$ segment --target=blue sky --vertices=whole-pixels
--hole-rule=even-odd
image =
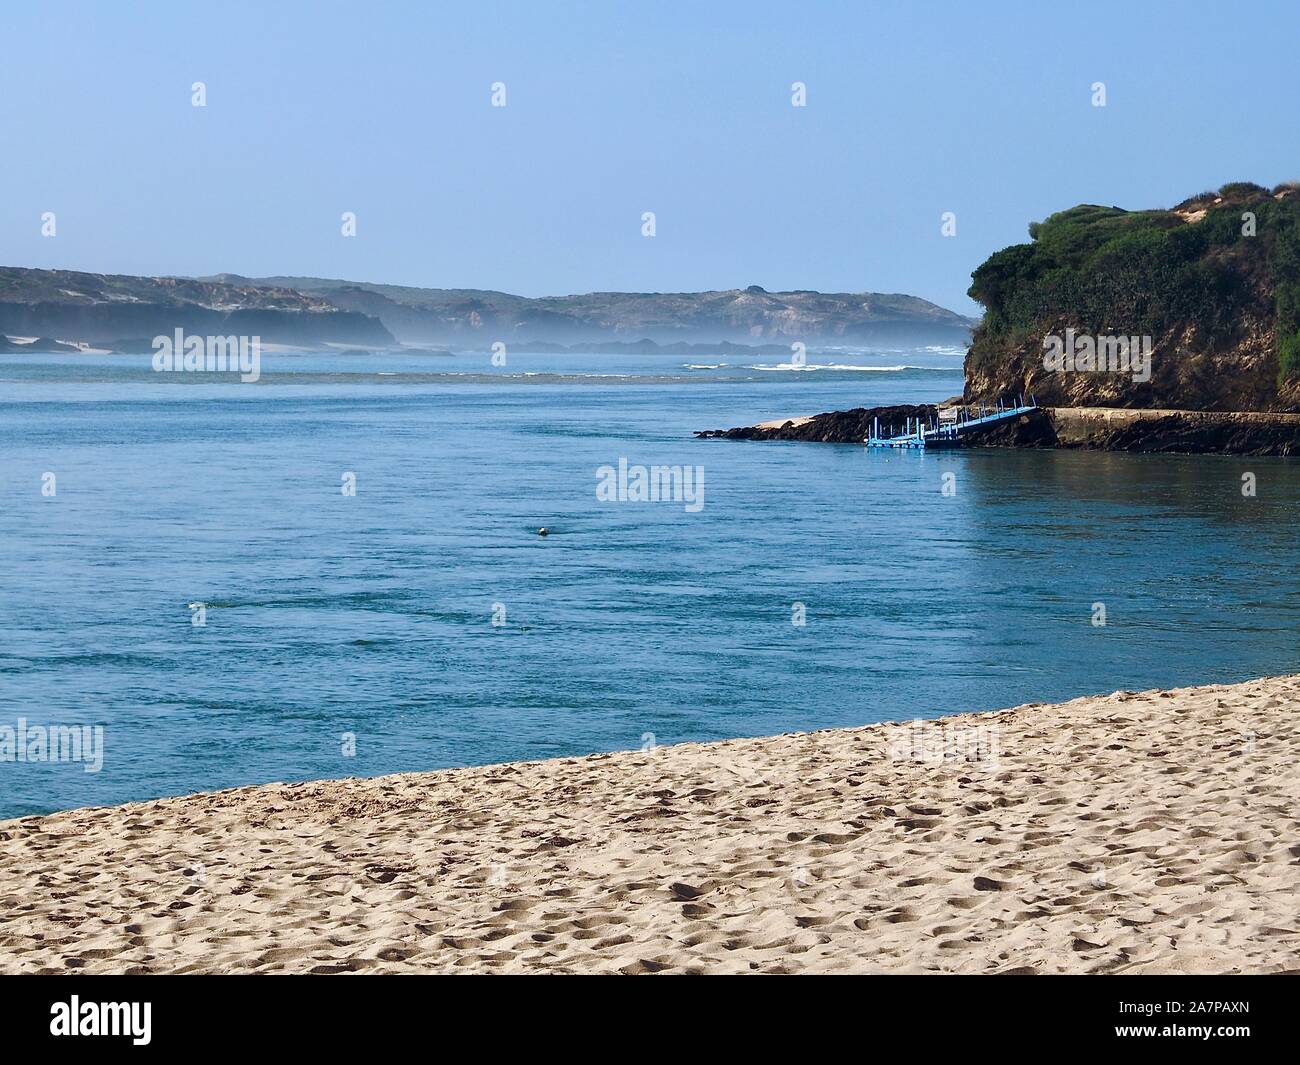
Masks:
[[[969,274],[992,250],[1026,239],[1026,223],[1080,202],[1161,207],[1233,179],[1272,184],[1300,177],[1300,96],[1294,80],[1300,9],[1294,2],[1220,3],[603,3],[366,3],[6,3],[0,10],[0,129],[0,263],[127,273],[299,273],[428,286],[492,288],[532,295],[606,290],[675,291],[742,286],[910,292],[970,314]],[[340,236],[341,212],[357,213],[357,237]],[[207,107],[191,107],[192,82],[207,83]],[[40,215],[55,211],[58,235],[42,238]],[[791,107],[792,82],[807,84],[807,107]],[[490,85],[506,83],[507,107],[491,107]],[[940,235],[942,212],[957,214],[957,236]],[[641,236],[642,212],[656,212],[657,236]],[[1106,83],[1107,107],[1092,107],[1091,84]]]

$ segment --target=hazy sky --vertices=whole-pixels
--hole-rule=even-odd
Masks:
[[[747,286],[909,292],[968,313],[969,272],[996,248],[1026,239],[1026,223],[1080,202],[1161,207],[1233,179],[1271,184],[1300,177],[1300,95],[1295,81],[1300,5],[1293,0],[1257,3],[840,3],[820,2],[660,3],[268,3],[41,3],[6,0],[0,11],[0,144],[0,264],[130,273],[297,273],[440,287],[492,288],[532,295],[608,290],[673,291]],[[340,236],[342,212],[357,213],[357,237]],[[505,82],[507,107],[491,107],[491,83]],[[192,82],[206,82],[207,107],[191,106]],[[956,212],[957,236],[940,235],[942,212]],[[807,84],[807,107],[790,106],[794,81]],[[55,211],[57,236],[41,237],[41,214]],[[657,236],[640,235],[644,211],[656,212]],[[1106,83],[1107,107],[1091,106],[1093,82]]]

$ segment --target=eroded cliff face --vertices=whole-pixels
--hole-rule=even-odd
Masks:
[[[1065,336],[1068,329],[1083,333],[1083,324],[1063,316],[1046,320],[1040,329],[1014,337],[991,335],[977,329],[965,362],[965,400],[992,402],[1000,397],[1033,395],[1041,406],[1101,406],[1229,411],[1300,411],[1300,377],[1279,383],[1277,344],[1271,309],[1262,307],[1242,320],[1230,336],[1211,336],[1197,323],[1186,323],[1176,332],[1152,338],[1149,381],[1135,380],[1132,372],[1067,371],[1045,369],[1043,337]]]
[[[975,272],[970,294],[988,309],[967,354],[965,399],[971,402],[1029,393],[1045,406],[1104,406],[1219,411],[1300,411],[1300,188],[1285,185],[1271,191],[1238,183],[1192,199],[1169,211],[1126,212],[1117,208],[1077,207],[1030,227],[1033,242],[999,251]],[[1044,364],[1071,337],[1084,357],[1090,342],[1098,353],[1106,337],[1130,337],[1130,348],[1149,344],[1149,365],[1109,371],[1082,357],[1073,368]]]

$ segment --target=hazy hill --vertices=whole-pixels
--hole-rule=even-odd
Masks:
[[[179,327],[194,333],[260,333],[264,341],[308,346],[329,343],[381,347],[404,341],[486,349],[499,340],[520,349],[529,345],[615,346],[646,351],[657,345],[742,343],[748,345],[806,343],[924,343],[965,345],[974,322],[924,300],[901,294],[791,292],[769,293],[760,288],[694,293],[595,293],[533,299],[487,290],[413,288],[307,277],[246,278],[229,273],[207,278],[144,277],[0,267],[0,336],[44,336],[102,346],[132,345]]]
[[[326,299],[285,288],[235,285],[214,281],[0,267],[0,336],[40,336],[112,347],[127,343],[135,345],[178,328],[201,335],[259,334],[265,342],[308,346],[330,342],[382,346],[395,342],[377,319],[349,310],[341,310]]]
[[[539,341],[573,344],[603,340],[716,343],[726,341],[752,344],[775,341],[817,343],[884,341],[965,344],[974,321],[919,298],[902,294],[793,292],[770,293],[758,287],[690,293],[605,293],[529,298],[489,290],[429,289],[305,277],[248,278],[226,274],[213,279],[242,287],[264,286],[271,290],[292,289],[325,297],[335,306],[377,316],[400,340],[488,346],[494,341],[517,342]]]

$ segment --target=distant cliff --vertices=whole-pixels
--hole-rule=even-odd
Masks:
[[[1078,206],[1030,226],[1031,242],[999,250],[974,272],[970,295],[987,309],[967,356],[965,398],[970,402],[1032,392],[1042,405],[1131,407],[1221,411],[1300,411],[1300,185],[1284,185],[1271,190],[1248,183],[1236,183],[1192,198],[1170,210],[1126,211],[1116,207]],[[1141,374],[1049,370],[1044,367],[1044,338],[1065,337],[1067,328],[1081,337],[1150,337],[1150,380],[1135,380]]]
[[[238,285],[298,290],[328,300],[331,304],[377,317],[401,341],[471,345],[485,348],[497,341],[523,346],[531,342],[578,344],[637,341],[756,344],[766,342],[844,343],[967,344],[974,321],[912,295],[870,293],[768,292],[759,287],[688,293],[604,293],[532,298],[485,290],[413,288],[306,277],[248,278],[226,274],[212,280]]]
[[[246,286],[183,279],[0,267],[0,336],[38,336],[108,348],[139,347],[154,336],[172,333],[177,328],[199,335],[259,334],[264,342],[300,346],[336,343],[370,346],[391,346],[395,339],[376,318],[336,307],[327,300],[287,289]]]

